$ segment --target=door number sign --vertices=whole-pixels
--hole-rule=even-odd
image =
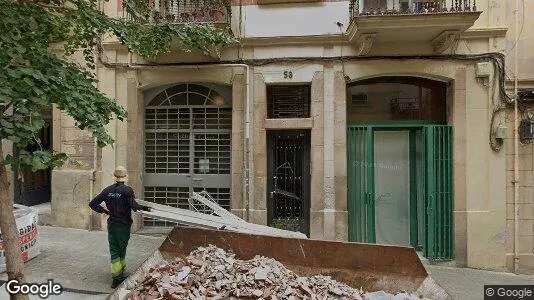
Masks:
[[[286,79],[291,79],[293,78],[293,74],[292,71],[286,70],[283,73],[283,78]]]

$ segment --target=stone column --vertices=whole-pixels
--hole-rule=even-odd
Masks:
[[[142,181],[141,179],[144,167],[143,163],[144,159],[144,151],[143,147],[144,141],[144,107],[145,109],[143,94],[138,88],[138,84],[135,72],[129,72],[125,74],[124,82],[121,88],[124,88],[124,101],[120,101],[126,107],[128,114],[127,119],[121,123],[119,134],[125,137],[123,139],[119,139],[117,147],[117,152],[118,161],[126,167],[128,171],[128,185],[131,186],[137,199],[144,199]],[[131,230],[137,230],[142,227],[142,218],[140,214],[134,214],[134,223]]]
[[[324,100],[323,104],[324,130],[324,194],[323,204],[324,222],[323,228],[325,240],[335,240],[335,201],[336,197],[335,190],[335,177],[334,154],[335,119],[334,90],[334,72],[333,67],[330,63],[324,65]]]
[[[311,85],[311,116],[313,120],[313,127],[311,131],[311,176],[310,231],[310,237],[316,239],[322,239],[324,234],[324,216],[322,211],[323,207],[324,191],[324,119],[323,115],[324,91],[324,72],[316,72],[313,77]]]
[[[245,88],[245,75],[240,74],[234,76],[232,82],[232,134],[231,157],[231,172],[232,176],[231,195],[231,211],[236,215],[244,219],[244,216],[245,205],[243,200],[244,192],[244,116]]]
[[[130,91],[128,90],[131,79],[127,78],[127,74],[122,71],[116,71],[116,84],[115,95],[117,104],[121,105],[128,113],[127,119],[123,121],[114,118],[116,128],[115,129],[115,138],[114,149],[116,166],[121,165],[126,167],[127,159],[128,155],[127,140],[128,125],[135,116],[137,112],[130,109],[128,99],[130,97],[136,98],[135,91]],[[131,170],[127,169],[130,176]],[[135,89],[135,80],[133,83]]]
[[[252,115],[253,129],[251,134],[253,139],[253,149],[251,149],[253,156],[253,174],[252,178],[253,192],[253,196],[250,200],[250,222],[265,225],[267,225],[267,201],[266,197],[267,169],[267,152],[266,139],[265,120],[267,116],[267,104],[266,85],[262,74],[254,74],[253,86],[252,111]]]
[[[113,183],[113,179],[112,175],[116,165],[116,160],[115,147],[107,146],[102,149],[102,165],[101,172],[102,178],[100,187],[95,187],[97,190],[105,187]],[[116,96],[116,81],[115,72],[116,71],[104,68],[100,68],[98,72],[99,83],[98,84],[99,90],[114,100]],[[106,126],[106,129],[112,138],[116,141],[116,135],[117,121],[114,117]]]
[[[347,125],[346,118],[346,85],[344,76],[342,72],[335,72],[334,77],[334,112],[335,118],[334,125],[335,131],[334,140],[334,144],[335,198],[335,208],[336,212],[335,219],[335,239],[345,241],[348,239],[348,223],[347,200],[347,155],[346,151],[347,147],[346,132]]]
[[[91,193],[91,185],[93,182],[93,175],[94,145],[91,133],[79,129],[72,118],[63,112],[57,128],[61,132],[55,136],[60,138],[60,142],[55,149],[61,152],[66,153],[69,157],[69,162],[61,168],[52,171],[51,199],[51,206],[53,222],[56,226],[77,228],[82,229],[90,229],[92,225],[92,212],[88,206],[89,201],[98,191],[98,187],[93,185],[93,193]]]
[[[467,219],[466,196],[466,102],[466,69],[458,69],[454,81],[454,94],[452,110],[452,116],[449,117],[452,122],[453,128],[453,154],[454,160],[453,164],[454,180],[454,219],[455,253],[455,259],[458,266],[467,266]]]

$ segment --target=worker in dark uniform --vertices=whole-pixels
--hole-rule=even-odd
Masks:
[[[136,202],[133,189],[125,184],[127,177],[127,173],[124,167],[120,166],[114,171],[115,183],[107,187],[89,203],[90,208],[99,213],[103,213],[108,215],[108,239],[111,258],[111,271],[113,279],[111,288],[115,288],[125,279],[124,274],[126,263],[125,259],[127,246],[130,236],[130,231],[132,222],[131,211],[137,211],[139,210],[150,211],[149,207],[140,205]],[[101,202],[105,202],[107,210],[101,206]]]

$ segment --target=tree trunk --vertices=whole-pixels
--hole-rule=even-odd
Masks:
[[[6,264],[6,269],[9,280],[16,280],[19,282],[25,282],[24,271],[24,266],[21,257],[20,241],[13,210],[13,200],[10,196],[9,189],[9,183],[7,177],[6,165],[0,163],[0,230],[2,235],[4,252]],[[29,299],[28,295],[11,295],[10,299],[25,300]],[[4,156],[2,146],[0,140],[0,157],[2,160]]]

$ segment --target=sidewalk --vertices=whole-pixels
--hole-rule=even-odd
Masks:
[[[453,299],[465,299],[471,300],[484,299],[483,289],[484,285],[534,285],[534,276],[530,275],[518,275],[510,273],[496,272],[487,271],[474,269],[445,267],[425,265],[425,267],[432,278],[446,290]]]
[[[43,226],[39,226],[39,231],[41,254],[25,264],[25,273],[28,282],[34,282],[39,283],[44,282],[48,279],[52,279],[63,286],[64,290],[87,294],[108,294],[112,291],[110,287],[111,281],[107,232],[97,231],[92,232],[84,230]],[[149,255],[162,244],[164,236],[156,237],[132,234],[127,251],[127,262],[126,273],[136,270]],[[3,272],[0,276],[0,281],[7,281],[7,275]],[[5,292],[5,288],[2,287],[0,293]],[[84,299],[92,299],[96,297],[92,296]],[[74,299],[83,299],[76,296]],[[48,299],[56,299],[55,296]]]
[[[110,282],[111,284],[107,239],[107,232],[96,231],[92,232],[74,229],[43,226],[39,226],[39,231],[42,254],[25,264],[25,273],[29,282],[46,282],[47,279],[52,278],[64,287],[65,293],[60,296],[51,297],[48,299],[77,299],[88,300],[105,299],[105,294],[111,293]],[[426,265],[427,270],[436,281],[455,299],[483,299],[483,284],[534,284],[534,276],[520,275],[487,271]],[[146,258],[150,256],[160,245],[164,241],[164,236],[152,236],[137,234],[132,234],[127,255],[127,273],[136,270]],[[0,300],[7,299],[5,288],[0,286]],[[4,272],[0,277],[0,281],[4,281],[8,278]],[[40,299],[36,297],[30,299]]]

